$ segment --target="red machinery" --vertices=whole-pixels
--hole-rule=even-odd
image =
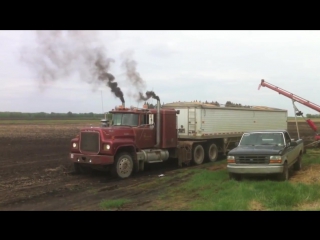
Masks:
[[[259,90],[261,86],[270,88],[271,89],[291,99],[292,99],[294,107],[296,111],[296,115],[298,116],[302,116],[303,118],[303,113],[296,108],[294,104],[294,101],[298,102],[316,111],[320,112],[320,106],[307,100],[302,98],[287,91],[271,84],[262,79],[258,89]],[[315,141],[319,141],[320,139],[320,135],[318,132],[317,126],[316,126],[312,120],[308,119],[307,118],[306,122],[315,133]]]

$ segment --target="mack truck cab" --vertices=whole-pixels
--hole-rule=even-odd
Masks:
[[[176,155],[178,133],[177,132],[177,116],[175,115],[180,113],[174,109],[160,109],[160,103],[158,100],[157,109],[137,108],[126,108],[122,106],[117,107],[111,111],[112,119],[109,125],[105,125],[98,127],[86,127],[81,129],[79,134],[71,140],[70,154],[70,158],[74,165],[74,168],[77,173],[82,173],[92,169],[109,171],[115,176],[122,179],[130,177],[132,173],[144,170],[144,163],[162,162],[168,160],[170,155]]]

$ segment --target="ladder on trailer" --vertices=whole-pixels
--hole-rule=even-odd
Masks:
[[[188,108],[188,135],[194,135],[192,134],[196,133],[196,109],[194,108]]]

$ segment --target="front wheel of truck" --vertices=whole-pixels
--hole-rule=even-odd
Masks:
[[[112,175],[119,178],[123,179],[128,178],[132,175],[134,166],[134,163],[131,155],[125,152],[124,152],[117,155],[112,169]]]
[[[287,181],[289,178],[289,169],[287,163],[288,162],[285,162],[283,168],[283,172],[278,175],[278,179],[281,181]]]

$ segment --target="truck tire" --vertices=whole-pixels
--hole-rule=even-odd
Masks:
[[[205,154],[203,146],[199,144],[197,144],[193,149],[193,157],[192,159],[194,164],[199,165],[201,165],[202,164],[204,160],[204,156]]]
[[[118,178],[123,179],[128,178],[132,175],[134,167],[134,163],[131,155],[125,152],[124,152],[117,155],[114,163],[112,167],[112,172],[111,170],[112,175]]]
[[[289,178],[289,169],[287,164],[285,161],[283,168],[283,172],[278,175],[278,179],[281,181],[287,181]]]
[[[210,162],[215,162],[217,160],[218,156],[218,146],[217,148],[216,144],[212,143],[213,144],[208,144],[206,148],[206,157],[209,161]]]
[[[229,173],[229,179],[232,180],[240,181],[242,178],[243,177],[239,174],[231,173]]]
[[[295,162],[293,166],[294,170],[299,171],[297,170],[301,170],[302,166],[302,158],[301,153],[298,157],[296,162]]]

